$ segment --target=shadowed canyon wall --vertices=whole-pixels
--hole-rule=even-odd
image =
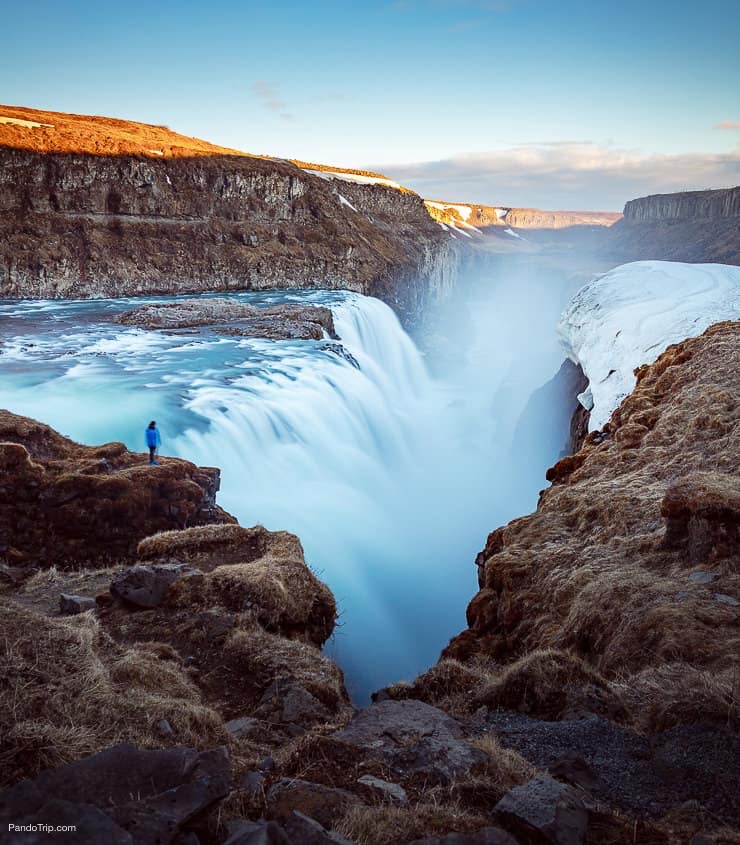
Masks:
[[[740,186],[726,189],[687,192],[648,196],[629,201],[625,206],[623,219],[610,229],[607,248],[617,259],[661,259],[681,261],[740,264]]]

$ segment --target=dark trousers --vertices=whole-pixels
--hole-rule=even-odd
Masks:
[[[150,463],[154,462],[156,453],[156,446],[149,446],[149,455]]]

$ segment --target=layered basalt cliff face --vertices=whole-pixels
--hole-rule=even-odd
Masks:
[[[173,134],[162,128],[96,118],[75,118],[25,110],[26,120],[5,106],[0,113],[0,295],[8,297],[72,297],[146,295],[191,291],[293,287],[347,288],[379,297],[394,304],[408,324],[417,312],[419,300],[441,287],[437,275],[455,261],[451,246],[433,223],[418,195],[381,184],[356,185],[314,175],[290,162],[238,154]]]
[[[678,219],[702,219],[740,217],[740,187],[725,189],[688,192],[657,195],[653,195],[629,201],[624,207],[624,218],[627,223]]]
[[[617,257],[740,264],[740,186],[726,189],[687,192],[649,196],[632,200],[625,205],[623,220],[612,229],[606,248]]]

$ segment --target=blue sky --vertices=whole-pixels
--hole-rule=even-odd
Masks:
[[[734,0],[706,0],[701,4],[662,0],[560,0],[379,0],[373,3],[321,2],[140,2],[112,3],[81,0],[31,0],[22,4],[5,1],[2,10],[3,49],[0,53],[0,102],[82,113],[105,114],[170,126],[178,131],[253,152],[383,170],[429,197],[485,203],[547,207],[619,209],[632,196],[658,191],[716,187],[740,183],[740,5]]]

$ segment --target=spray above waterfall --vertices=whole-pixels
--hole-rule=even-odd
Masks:
[[[442,378],[430,376],[423,357],[386,304],[356,294],[335,292],[240,294],[247,302],[303,301],[331,306],[344,351],[321,341],[279,341],[220,337],[207,328],[193,334],[155,333],[112,325],[109,317],[139,301],[67,303],[45,309],[29,304],[4,305],[6,344],[0,360],[0,379],[6,404],[14,411],[38,417],[84,443],[123,440],[131,449],[142,450],[142,425],[155,417],[163,434],[163,452],[222,469],[220,504],[246,525],[261,523],[271,530],[285,529],[300,536],[307,559],[334,592],[340,609],[340,626],[329,648],[345,670],[350,691],[360,700],[385,683],[414,676],[435,660],[448,639],[464,626],[464,607],[476,588],[472,561],[491,527],[535,506],[537,488],[509,483],[527,460],[541,468],[556,457],[564,435],[558,431],[526,455],[511,456],[511,444],[530,395],[556,372],[562,358],[556,346],[555,326],[561,300],[553,294],[542,309],[545,287],[539,293],[539,312],[551,310],[551,331],[538,337],[518,334],[511,320],[533,294],[531,286],[518,295],[493,284],[475,291],[472,321],[467,324],[459,366]]]

